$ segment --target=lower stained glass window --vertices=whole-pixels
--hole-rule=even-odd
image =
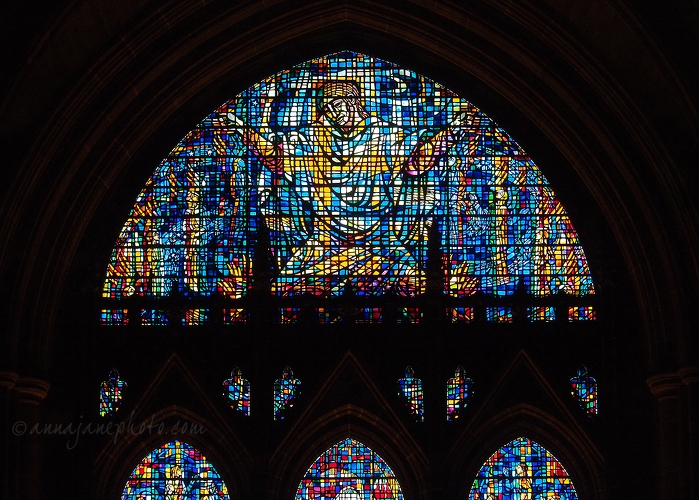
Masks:
[[[197,450],[185,442],[174,440],[151,452],[136,466],[125,486],[121,500],[165,499],[170,500],[210,500],[214,499],[225,500],[229,499],[227,488],[224,482],[212,464]]]
[[[505,500],[538,499],[577,500],[577,493],[567,472],[556,458],[542,446],[525,437],[519,437],[499,449],[484,463],[472,485],[469,500]]]
[[[311,465],[297,489],[296,500],[328,500],[333,499],[350,500],[375,500],[379,499],[392,500],[403,500],[400,486],[393,472],[383,459],[368,447],[358,441],[348,438],[333,446],[325,452]]]

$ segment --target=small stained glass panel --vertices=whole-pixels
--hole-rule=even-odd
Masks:
[[[295,500],[403,500],[403,495],[395,474],[380,456],[363,444],[348,437],[324,452],[309,468],[297,489]]]
[[[548,322],[555,321],[555,308],[552,306],[539,306],[535,307],[528,307],[528,317],[530,321],[543,321]]]
[[[243,377],[240,369],[236,367],[231,371],[231,377],[223,382],[223,394],[227,399],[229,404],[232,409],[241,413],[246,417],[250,415],[250,398],[251,390],[249,381]]]
[[[280,324],[290,324],[297,323],[299,320],[301,309],[302,308],[294,307],[279,308],[280,320]]]
[[[100,390],[100,405],[99,412],[102,417],[112,416],[118,411],[121,406],[124,392],[127,387],[127,383],[121,379],[117,370],[113,369],[110,373],[108,379],[102,382]]]
[[[513,315],[512,308],[508,307],[486,307],[486,319],[488,322],[501,323],[509,323],[513,322]]]
[[[168,317],[165,311],[161,309],[141,309],[141,325],[148,326],[167,326],[169,322]]]
[[[405,308],[399,308],[398,313],[398,324],[419,324],[422,317],[422,313],[419,308],[415,307],[409,307]]]
[[[295,400],[299,397],[301,388],[301,381],[293,376],[293,372],[288,365],[284,370],[281,378],[276,380],[274,384],[274,420],[284,420],[286,413],[289,408],[293,407]]]
[[[409,409],[412,416],[418,422],[424,421],[424,414],[423,391],[421,379],[415,377],[413,367],[407,366],[404,377],[398,380],[399,395],[405,399],[406,405]]]
[[[581,407],[590,417],[596,415],[598,411],[597,400],[597,383],[595,378],[589,376],[587,369],[584,365],[581,365],[575,377],[571,378],[571,393],[578,401]]]
[[[198,326],[207,324],[209,321],[209,309],[189,309],[184,312],[182,319],[182,324],[185,326]]]
[[[468,323],[472,321],[474,317],[474,313],[473,308],[469,307],[456,307],[447,309],[447,314],[449,315],[451,323]]]
[[[447,385],[447,421],[453,421],[459,418],[462,410],[465,409],[473,393],[473,380],[467,377],[463,367],[460,366],[456,369],[454,377],[448,380]]]
[[[248,323],[248,315],[246,310],[242,308],[231,308],[229,309],[224,309],[224,325],[229,325],[243,323]]]
[[[128,309],[103,309],[101,312],[101,324],[108,326],[128,326]]]
[[[568,310],[568,317],[569,321],[591,321],[596,320],[596,313],[595,309],[591,306],[580,306],[576,307],[570,307]]]
[[[341,322],[341,316],[336,308],[317,308],[316,310],[317,320],[319,324],[335,324]]]
[[[362,308],[357,315],[355,320],[357,324],[374,324],[382,322],[382,312],[381,308],[374,307],[376,308]]]

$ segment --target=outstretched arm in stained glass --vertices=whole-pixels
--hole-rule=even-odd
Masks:
[[[451,122],[448,128],[437,131],[427,131],[422,133],[417,144],[407,159],[404,168],[405,173],[411,176],[420,175],[433,168],[440,158],[444,157],[448,152],[450,147],[460,140],[463,135],[463,127],[470,126],[474,116],[472,112],[459,112]]]
[[[234,128],[241,136],[245,145],[269,168],[275,172],[280,172],[283,168],[283,152],[281,142],[273,139],[271,140],[253,128],[246,125],[242,119],[232,112],[228,112],[226,116],[228,120],[234,127]]]

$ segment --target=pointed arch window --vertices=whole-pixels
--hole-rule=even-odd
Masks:
[[[400,486],[392,470],[379,455],[363,444],[351,438],[347,438],[333,446],[325,452],[310,466],[299,485],[296,494],[296,500],[322,500],[331,499],[354,500],[374,500],[378,499],[395,500],[402,500],[403,496]]]
[[[161,162],[139,195],[113,249],[102,292],[107,304],[99,310],[104,325],[124,325],[140,308],[123,308],[123,299],[143,307],[153,298],[199,299],[216,296],[232,300],[230,311],[240,311],[252,289],[282,297],[304,296],[340,299],[347,288],[359,297],[408,299],[425,293],[428,279],[453,300],[453,320],[460,322],[472,317],[476,292],[510,299],[520,289],[530,298],[531,321],[554,320],[556,310],[544,303],[561,292],[574,298],[565,321],[594,320],[594,287],[588,264],[574,227],[543,174],[522,148],[482,111],[434,81],[385,61],[354,52],[340,52],[311,60],[267,78],[220,106],[196,126]],[[386,315],[380,302],[365,311],[360,322],[419,322],[421,309],[405,301]],[[183,324],[229,323],[241,321],[221,310],[193,309]],[[496,323],[512,322],[512,305],[506,302],[476,314]],[[295,323],[300,312],[293,303],[278,309],[279,322]],[[130,320],[160,325],[169,311]],[[319,303],[308,307],[315,317],[317,308],[329,305]]]
[[[293,376],[293,372],[288,365],[284,370],[281,378],[274,381],[274,420],[284,420],[286,411],[293,406],[295,399],[300,395],[301,381]]]
[[[139,500],[147,498],[180,499],[204,500],[208,499],[229,500],[227,487],[214,466],[197,450],[185,442],[174,440],[152,451],[136,466],[126,484],[122,496],[122,500]]]
[[[467,406],[469,398],[473,395],[473,380],[466,376],[463,366],[459,366],[456,370],[453,378],[449,379],[447,383],[447,421],[452,421],[458,419],[462,410]]]
[[[227,399],[229,404],[232,409],[240,412],[246,417],[250,415],[250,398],[251,390],[249,381],[243,377],[240,369],[236,366],[231,373],[231,377],[223,381],[223,394]]]
[[[99,412],[101,417],[112,416],[118,411],[121,406],[123,395],[125,390],[128,386],[126,382],[121,379],[117,370],[113,369],[109,374],[108,379],[102,382],[100,389],[100,407]]]
[[[410,365],[406,369],[404,377],[398,380],[399,396],[403,397],[414,419],[419,422],[424,421],[424,408],[423,395],[422,380],[414,376],[414,371]]]
[[[469,500],[503,499],[501,500],[552,498],[563,500],[577,500],[577,493],[567,472],[557,459],[541,445],[525,437],[519,437],[499,449],[483,464],[472,485]]]

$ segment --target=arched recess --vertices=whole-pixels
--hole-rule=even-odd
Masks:
[[[570,500],[578,500],[578,494],[564,466],[546,449],[526,436],[522,436],[504,445],[494,452],[483,465],[473,483],[469,499],[476,500],[492,498],[501,496],[506,499],[527,498],[552,498]]]
[[[127,482],[121,499],[137,500],[149,496],[168,498],[172,496],[190,496],[194,498],[217,498],[223,500],[230,500],[228,487],[221,478],[215,466],[198,450],[185,441],[174,439],[157,448],[151,452],[137,464]]]
[[[296,498],[311,500],[318,498],[374,499],[379,498],[399,500],[404,499],[400,483],[389,465],[373,449],[358,441],[348,437],[332,446],[317,458],[315,462],[311,464],[298,487]]]
[[[581,428],[573,425],[567,425],[549,413],[529,404],[523,403],[506,409],[494,415],[476,428],[467,428],[455,442],[445,460],[445,478],[453,484],[453,491],[458,492],[459,498],[468,498],[473,482],[482,466],[495,451],[506,444],[520,437],[525,437],[534,441],[550,452],[564,467],[575,486],[579,499],[603,499],[605,493],[604,460],[601,453]]]
[[[254,488],[250,481],[253,473],[252,460],[241,442],[228,432],[224,432],[210,421],[181,406],[172,405],[142,419],[131,418],[123,421],[113,423],[113,431],[96,460],[95,471],[96,482],[95,489],[95,498],[120,498],[126,484],[136,466],[151,453],[167,443],[176,439],[186,443],[198,451],[213,465],[228,489],[228,495],[231,500],[249,498]]]
[[[275,478],[268,484],[268,498],[294,498],[300,482],[311,465],[326,451],[348,438],[358,441],[379,455],[392,470],[401,487],[404,498],[422,498],[430,491],[427,480],[428,462],[425,454],[413,437],[404,429],[396,428],[377,415],[363,408],[351,404],[347,404],[321,416],[314,420],[292,430],[270,458],[270,478]]]
[[[554,16],[536,9],[524,15],[493,5],[474,18],[445,5],[436,15],[446,17],[458,27],[446,31],[440,22],[389,7],[324,2],[314,8],[278,13],[294,28],[283,28],[279,18],[272,16],[267,24],[249,23],[238,38],[218,47],[196,65],[187,63],[194,53],[214,45],[214,36],[242,23],[250,12],[224,13],[212,24],[206,24],[206,37],[200,32],[175,48],[146,71],[132,71],[133,54],[145,54],[152,43],[175,37],[177,25],[187,19],[211,18],[205,12],[174,10],[145,16],[142,24],[125,34],[106,57],[94,62],[87,79],[74,82],[73,90],[39,134],[37,154],[26,160],[24,171],[31,173],[14,192],[32,192],[41,200],[36,184],[59,164],[66,166],[55,187],[40,211],[18,199],[12,213],[26,209],[41,214],[31,230],[29,247],[13,301],[17,321],[12,327],[11,356],[18,360],[22,350],[41,367],[50,366],[53,328],[60,304],[57,299],[65,289],[69,265],[92,216],[96,215],[109,187],[120,175],[137,171],[124,145],[129,144],[129,151],[140,151],[144,144],[154,148],[162,139],[158,132],[173,116],[175,109],[201,116],[208,106],[191,97],[206,89],[221,89],[227,76],[240,83],[241,74],[263,76],[283,58],[286,66],[301,59],[299,50],[308,55],[318,54],[317,45],[337,50],[361,34],[357,48],[382,46],[387,60],[417,60],[411,67],[449,83],[429,66],[454,69],[452,78],[467,77],[494,90],[524,115],[543,117],[537,124],[580,173],[618,233],[629,268],[639,269],[632,275],[646,340],[647,361],[654,367],[667,351],[665,332],[674,331],[682,341],[684,315],[675,313],[671,302],[667,311],[659,312],[658,304],[667,305],[654,290],[677,289],[672,283],[681,283],[664,260],[660,267],[651,259],[652,249],[644,246],[645,229],[651,226],[655,245],[664,247],[661,225],[656,222],[629,224],[627,215],[614,222],[615,213],[635,214],[635,202],[621,200],[622,177],[635,178],[627,163],[615,153],[615,145],[607,141],[598,149],[588,138],[587,132],[598,141],[605,137],[604,120],[598,120],[559,82],[547,78],[534,54],[522,53],[508,36],[508,29],[494,30],[486,19],[501,14],[517,27],[538,32],[545,48],[577,70],[570,73],[585,75],[591,93],[615,104],[615,112],[632,133],[635,145],[649,157],[649,144],[657,144],[625,96],[619,94],[608,74],[600,75],[587,53],[565,36],[565,29]],[[516,75],[496,55],[511,53],[526,71]],[[84,147],[61,158],[74,136],[90,131],[80,142]],[[617,178],[609,179],[603,155],[612,158]],[[562,100],[564,107],[547,106],[549,89]],[[109,96],[109,88],[135,89],[130,95]],[[98,101],[112,103],[106,116],[96,112]],[[445,35],[448,44],[431,44],[435,32]],[[93,233],[103,249],[109,246],[109,241]],[[662,327],[665,320],[678,324],[677,328]],[[142,28],[159,24],[161,32]],[[643,197],[633,181],[634,197]],[[10,240],[18,228],[10,228],[6,240]],[[662,260],[673,251],[657,251]],[[460,94],[462,84],[449,84]],[[541,77],[549,88],[541,91]],[[101,166],[99,175],[92,169],[95,164]],[[159,22],[164,14],[170,22]]]

